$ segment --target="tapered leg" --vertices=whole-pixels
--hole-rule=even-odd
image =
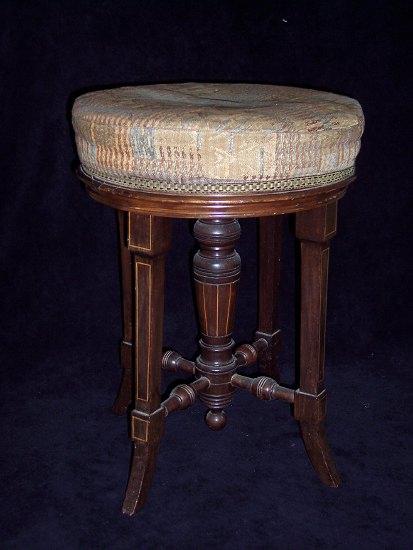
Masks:
[[[123,335],[120,347],[120,356],[122,372],[122,376],[120,385],[117,396],[112,408],[114,413],[120,415],[125,414],[132,401],[132,255],[127,245],[127,228],[128,216],[126,212],[118,211],[119,242],[121,275],[122,305]]]
[[[325,330],[329,253],[329,240],[336,234],[336,224],[337,202],[296,215],[296,235],[301,245],[301,309],[300,332],[300,381],[295,400],[294,409],[295,418],[299,421],[303,440],[312,465],[323,483],[332,487],[338,487],[340,480],[327,441],[324,426],[326,411],[326,392],[324,382],[324,362]]]
[[[277,357],[280,345],[279,314],[279,302],[278,297],[279,291],[282,241],[282,216],[259,217],[259,310],[258,329],[255,334],[255,339],[265,338],[269,344],[267,351],[261,357],[259,366],[262,373],[279,381],[279,371]]]
[[[134,315],[133,338],[133,362],[135,374],[134,381],[134,407],[131,420],[131,437],[133,441],[133,452],[131,468],[123,509],[124,514],[132,515],[142,507],[146,499],[153,475],[158,447],[163,432],[164,412],[159,409],[160,401],[160,390],[164,295],[164,278],[165,256],[170,244],[170,220],[148,216],[139,216],[129,212],[128,217],[127,241],[129,250],[133,253],[133,284],[134,292],[133,309]]]

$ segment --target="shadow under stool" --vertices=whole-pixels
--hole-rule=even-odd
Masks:
[[[73,122],[80,161],[78,172],[92,198],[118,211],[122,275],[123,311],[123,336],[121,346],[122,381],[113,409],[119,415],[131,411],[132,465],[122,511],[131,516],[145,504],[167,415],[191,406],[198,397],[207,408],[206,423],[214,431],[226,425],[225,410],[237,390],[248,391],[261,400],[278,399],[292,405],[310,461],[322,482],[336,488],[340,482],[325,434],[326,394],[324,379],[324,350],[327,284],[330,240],[336,234],[337,204],[354,178],[354,166],[365,121],[357,100],[319,91],[269,85],[184,83],[126,87],[80,95],[73,108]],[[200,247],[193,260],[193,273],[200,328],[199,355],[193,362],[171,350],[162,350],[165,259],[171,244],[171,218],[195,218],[194,235]],[[299,385],[296,390],[280,385],[277,364],[280,335],[277,294],[280,274],[282,214],[295,213],[295,233],[300,245],[300,271]],[[259,217],[259,319],[253,342],[236,346],[232,336],[241,262],[235,247],[241,235],[238,217]],[[161,403],[160,388],[162,369],[193,374],[193,382],[176,386],[167,399]],[[254,378],[242,374],[242,368],[258,363],[262,375]]]

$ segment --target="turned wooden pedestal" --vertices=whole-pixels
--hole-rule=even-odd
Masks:
[[[206,424],[213,430],[220,430],[227,422],[225,408],[230,404],[235,390],[246,390],[262,400],[278,399],[293,405],[295,419],[299,422],[304,443],[311,462],[322,482],[336,488],[340,481],[329,448],[324,429],[326,410],[326,393],[324,381],[324,347],[327,285],[330,239],[336,234],[337,200],[343,196],[350,179],[332,185],[299,191],[243,196],[186,196],[149,193],[119,189],[88,177],[79,170],[79,174],[93,198],[118,210],[123,292],[123,335],[121,345],[122,382],[113,409],[119,415],[131,410],[131,435],[133,443],[133,459],[123,508],[124,514],[133,515],[145,502],[155,467],[156,456],[166,417],[173,411],[190,407],[198,397],[206,407]],[[176,351],[162,349],[165,267],[165,256],[170,248],[171,236],[170,220],[174,217],[197,218],[194,228],[194,236],[200,246],[192,264],[201,332],[198,357],[193,361],[183,358]],[[301,268],[299,349],[300,379],[296,390],[279,385],[277,354],[280,343],[277,294],[280,275],[281,235],[281,214],[295,213],[296,236],[301,246]],[[241,235],[238,217],[259,217],[259,321],[253,342],[237,346],[232,339],[235,306],[240,279],[241,258],[234,248]],[[160,399],[161,369],[193,373],[193,382],[177,386],[163,403]],[[252,378],[242,375],[242,367],[258,363],[262,376]]]

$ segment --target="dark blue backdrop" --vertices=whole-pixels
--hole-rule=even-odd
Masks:
[[[2,1],[0,7],[1,84],[0,88],[2,180],[1,185],[1,420],[1,547],[6,548],[224,548],[408,548],[409,435],[408,431],[409,343],[409,253],[411,206],[408,119],[410,109],[407,64],[407,2],[329,0],[325,2],[183,0],[153,1]],[[366,114],[366,129],[358,165],[358,181],[339,205],[339,233],[333,243],[330,281],[327,352],[330,439],[345,483],[336,491],[321,486],[313,473],[287,407],[279,403],[264,404],[240,393],[229,411],[229,426],[221,433],[210,433],[203,423],[201,406],[169,418],[152,492],[146,507],[135,519],[122,518],[120,507],[128,472],[129,450],[126,421],[109,413],[119,377],[120,300],[116,246],[116,228],[114,212],[89,200],[71,170],[76,159],[68,117],[74,97],[88,89],[113,85],[176,80],[251,81],[298,85],[328,90],[358,98]],[[190,288],[189,258],[193,242],[188,221],[176,221],[167,288],[165,342],[189,357],[196,351],[196,326]],[[239,248],[244,261],[238,308],[237,340],[249,340],[256,324],[256,222],[242,221],[243,235]],[[283,375],[286,382],[293,377],[293,240],[287,236],[283,269],[282,325],[284,330]]]

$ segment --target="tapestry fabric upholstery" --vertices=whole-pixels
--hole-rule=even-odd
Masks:
[[[356,100],[335,94],[307,89],[271,85],[249,84],[178,83],[124,87],[91,92],[78,97],[74,103],[72,115],[78,152],[83,170],[89,176],[117,186],[140,190],[174,193],[263,193],[323,186],[345,179],[353,174],[364,126],[362,109]]]

